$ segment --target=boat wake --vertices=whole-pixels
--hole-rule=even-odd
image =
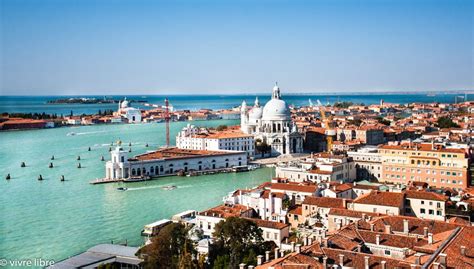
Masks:
[[[166,187],[170,185],[154,185],[154,186],[138,187],[133,188],[129,188],[126,190],[131,191],[143,190],[152,189],[156,189],[158,188],[163,189],[163,187]],[[178,187],[181,188],[183,187]]]
[[[100,133],[104,133],[107,131],[92,131],[88,132],[78,132],[74,134],[76,135],[86,135]]]

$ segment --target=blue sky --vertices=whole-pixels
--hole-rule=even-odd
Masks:
[[[214,1],[191,0],[187,1],[99,0],[1,0],[1,22],[0,95],[86,94],[249,93],[270,91],[276,79],[285,92],[418,91],[474,90],[474,18],[474,1],[468,0],[431,1],[413,0],[341,1],[302,1],[298,0],[278,1],[232,1],[228,0]]]

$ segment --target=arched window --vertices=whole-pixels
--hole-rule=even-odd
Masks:
[[[154,173],[154,169],[153,165],[150,169],[150,173],[153,174]]]
[[[131,172],[132,176],[135,176],[136,175],[136,171],[134,167]]]

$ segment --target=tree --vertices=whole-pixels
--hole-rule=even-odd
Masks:
[[[440,128],[459,128],[459,125],[453,122],[452,119],[451,119],[447,117],[439,117],[437,121],[437,126]]]
[[[270,151],[271,149],[271,147],[265,142],[267,141],[263,141],[260,139],[256,139],[255,142],[255,150],[256,148],[257,152],[260,152],[262,157],[264,157],[264,154]]]
[[[392,123],[388,120],[387,120],[382,117],[377,117],[377,121],[382,124],[388,126]]]
[[[140,249],[137,254],[144,257],[144,268],[168,268],[172,269],[185,268],[197,268],[197,263],[191,258],[196,251],[192,242],[187,236],[188,230],[184,225],[177,223],[172,223],[163,228],[158,234],[157,236],[152,238],[152,243]]]
[[[222,131],[227,129],[227,125],[220,125],[218,126],[217,126],[216,130],[218,131]]]
[[[213,235],[215,239],[214,243],[211,245],[211,249],[209,257],[210,261],[215,266],[212,268],[237,268],[240,263],[244,261],[248,264],[256,264],[256,253],[263,253],[265,245],[263,243],[262,231],[255,223],[250,220],[236,217],[231,217],[218,223],[215,227],[215,231]]]

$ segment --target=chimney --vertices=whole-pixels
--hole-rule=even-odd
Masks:
[[[433,269],[440,269],[440,263],[436,262],[434,262],[433,265]]]
[[[373,233],[374,229],[374,225],[372,222],[370,225],[370,231],[372,231]]]
[[[245,263],[241,263],[240,265],[239,263],[239,269],[245,269],[246,264]]]
[[[311,245],[312,243],[312,238],[310,237],[308,237],[308,245]]]
[[[369,261],[370,257],[369,256],[365,256],[364,258],[365,264],[365,269],[370,269],[369,265]]]
[[[274,249],[275,259],[278,259],[279,255],[279,248],[276,248]]]
[[[366,214],[364,213],[362,213],[362,220],[364,220],[365,222],[366,218]]]
[[[301,244],[296,244],[296,253],[300,253],[301,251]]]
[[[344,265],[344,254],[339,254],[339,264],[342,268]]]
[[[417,265],[415,264],[410,264],[410,268],[412,269],[416,269],[417,267]]]
[[[357,245],[357,252],[361,253],[362,251],[362,247],[359,243],[359,245]]]
[[[323,239],[326,238],[326,230],[323,230],[321,234]]]
[[[428,233],[428,244],[431,244],[429,245],[433,244],[433,234],[432,233]]]
[[[462,256],[466,256],[466,246],[462,246],[460,247]]]
[[[380,236],[381,238],[380,234],[377,234],[376,237],[376,245],[380,245]]]
[[[428,227],[424,227],[424,234],[423,232],[424,237],[427,237],[428,235]]]
[[[343,199],[342,203],[343,201],[343,208],[345,208],[346,210],[347,206],[347,200],[345,199]]]
[[[280,249],[280,257],[284,257],[285,255],[284,250],[282,249]]]
[[[292,242],[290,243],[291,247],[291,251],[294,252],[295,250],[295,242]]]
[[[440,253],[439,256],[439,262],[442,267],[443,265],[443,268],[446,267],[446,262],[447,254],[443,253]]]
[[[249,269],[254,269],[254,266],[253,265],[249,265],[248,268]]]
[[[422,254],[417,253],[416,255],[415,253],[415,263],[416,265],[420,265],[421,263],[421,258]]]
[[[263,264],[263,255],[258,255],[257,258],[257,266],[259,266]]]
[[[381,266],[381,269],[386,269],[386,261],[382,261],[380,262]]]
[[[407,219],[404,219],[403,222],[403,232],[406,234],[410,233],[409,232],[409,223]]]
[[[342,226],[340,222],[337,222],[336,226],[336,230],[340,230]]]
[[[272,252],[268,251],[265,251],[265,260],[266,262],[270,261],[270,253]]]
[[[327,269],[327,261],[328,257],[327,256],[323,256],[323,269]]]
[[[309,237],[305,236],[303,238],[303,246],[306,246],[308,243],[308,238]]]
[[[391,234],[392,233],[392,229],[390,225],[385,225],[385,233],[387,234]]]

